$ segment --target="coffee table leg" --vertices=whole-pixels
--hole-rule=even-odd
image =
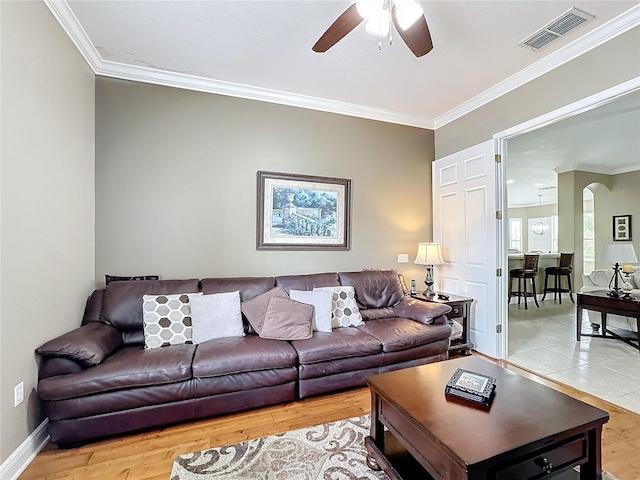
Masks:
[[[580,480],[602,480],[601,453],[601,440],[602,426],[598,426],[588,432],[588,461],[580,466]]]
[[[379,410],[380,400],[378,394],[372,391],[371,394],[371,424],[370,437],[374,444],[380,452],[384,452],[384,427],[379,420]],[[379,471],[381,468],[377,461],[373,458],[370,452],[367,457],[367,465],[373,470]]]

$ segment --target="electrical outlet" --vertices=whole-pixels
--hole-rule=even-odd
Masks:
[[[24,398],[24,384],[25,383],[21,382],[14,388],[14,407],[17,407],[19,404],[23,402]]]
[[[397,257],[397,262],[400,263],[408,263],[409,259],[409,258],[408,254],[398,254]]]

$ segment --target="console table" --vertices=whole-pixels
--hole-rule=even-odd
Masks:
[[[447,319],[460,323],[463,329],[461,338],[452,341],[449,349],[449,353],[460,353],[463,355],[470,355],[474,345],[469,338],[471,306],[474,299],[452,294],[445,294],[450,298],[447,300],[439,299],[437,295],[443,292],[437,292],[435,296],[426,296],[419,294],[412,295],[412,297],[423,301],[445,304],[451,306],[451,310],[447,315]]]
[[[577,292],[577,339],[579,342],[582,336],[587,336],[601,338],[612,338],[621,340],[639,350],[640,350],[640,332],[634,332],[630,330],[607,328],[607,314],[615,314],[636,319],[636,330],[640,330],[640,302],[636,299],[625,299],[621,297],[615,297],[609,296],[607,291],[601,290],[587,292]],[[583,309],[601,312],[601,334],[589,334],[581,332]]]

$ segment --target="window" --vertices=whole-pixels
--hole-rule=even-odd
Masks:
[[[509,218],[509,249],[514,249],[519,251],[523,251],[522,238],[522,218]]]
[[[584,273],[586,274],[591,272],[595,263],[595,239],[594,216],[594,212],[585,212],[583,215],[583,243]]]

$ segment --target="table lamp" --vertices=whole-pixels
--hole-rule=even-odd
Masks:
[[[614,273],[609,285],[609,290],[608,295],[615,297],[619,297],[623,292],[621,288],[619,288],[619,277],[622,278],[620,273],[621,269],[620,264],[626,264],[637,263],[637,258],[632,243],[622,243],[618,244],[603,244],[600,251],[599,260],[602,262],[607,262],[614,263],[613,269]],[[613,287],[611,286],[613,282]]]
[[[425,296],[434,296],[436,293],[433,288],[434,281],[433,276],[433,269],[434,265],[444,264],[442,256],[441,247],[439,243],[418,243],[418,251],[413,264],[426,265],[426,273],[425,284],[427,288],[423,294]]]

